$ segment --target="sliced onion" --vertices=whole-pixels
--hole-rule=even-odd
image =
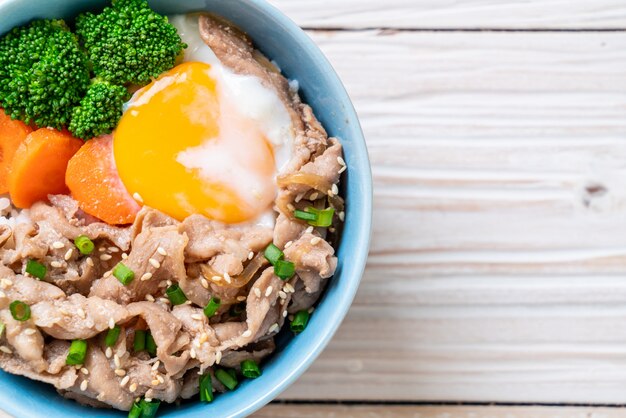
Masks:
[[[325,177],[315,174],[311,173],[299,172],[291,174],[278,178],[277,182],[280,187],[286,187],[292,184],[296,184],[305,185],[315,189],[322,193],[327,194],[332,185]]]
[[[231,277],[230,284],[225,280],[222,275],[215,271],[212,267],[207,264],[202,264],[201,267],[202,275],[209,281],[220,287],[241,288],[248,284],[260,269],[268,263],[262,253],[259,253],[247,264],[241,274]],[[213,278],[219,276],[219,280]]]

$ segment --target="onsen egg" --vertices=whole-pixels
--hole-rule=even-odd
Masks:
[[[222,222],[235,223],[255,220],[270,210],[277,193],[275,175],[287,161],[293,137],[293,130],[288,112],[274,91],[267,88],[255,77],[235,74],[221,65],[206,45],[190,42],[190,37],[199,34],[184,30],[180,34],[190,47],[185,56],[185,61],[136,93],[130,101],[114,134],[114,155],[120,178],[130,193],[138,193],[145,204],[160,210],[178,219],[197,213]]]

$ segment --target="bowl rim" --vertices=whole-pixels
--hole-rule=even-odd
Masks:
[[[355,296],[364,272],[369,249],[372,227],[373,188],[371,170],[367,148],[357,114],[345,88],[331,64],[311,38],[304,31],[282,12],[265,0],[239,0],[265,11],[279,24],[284,28],[286,33],[306,49],[306,53],[327,73],[335,91],[345,107],[344,111],[353,127],[350,140],[354,143],[356,152],[350,156],[354,162],[348,171],[357,177],[357,182],[362,200],[351,217],[359,217],[349,231],[352,236],[350,240],[355,248],[350,251],[350,272],[341,287],[342,293],[335,300],[337,306],[333,311],[334,320],[322,323],[315,329],[317,338],[300,357],[298,362],[291,362],[291,368],[275,378],[274,385],[245,405],[241,405],[222,416],[229,417],[246,416],[256,411],[274,399],[298,379],[310,366],[328,344],[345,318]],[[40,417],[29,402],[21,402],[14,392],[10,394],[0,390],[0,405],[3,410],[17,417]],[[189,418],[197,416],[198,412],[195,406],[188,409],[178,411],[173,415],[180,418]],[[19,3],[27,3],[23,0],[0,0],[0,15],[9,7],[15,7]],[[291,340],[288,346],[295,343]]]

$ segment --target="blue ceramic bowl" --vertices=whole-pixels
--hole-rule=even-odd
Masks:
[[[155,0],[150,3],[159,13],[170,14],[197,11],[212,11],[232,21],[250,35],[259,49],[278,64],[286,77],[298,79],[303,100],[310,104],[330,135],[338,137],[342,142],[348,169],[342,184],[347,203],[345,228],[338,252],[339,265],[305,332],[293,338],[286,332],[281,333],[277,341],[278,349],[264,365],[262,378],[245,381],[234,391],[218,396],[210,405],[191,400],[179,406],[162,405],[158,417],[240,417],[250,414],[272,400],[292,383],[307,369],[328,343],[349,309],[362,275],[368,251],[372,212],[372,189],[370,169],[366,147],[356,114],[348,96],[332,67],[312,41],[291,21],[263,0]],[[92,417],[123,417],[124,412],[92,409],[64,399],[49,386],[20,377],[0,372],[0,408],[18,418],[50,418],[86,415]],[[0,34],[36,18],[65,18],[70,20],[82,10],[104,8],[106,1],[66,0],[0,0]]]

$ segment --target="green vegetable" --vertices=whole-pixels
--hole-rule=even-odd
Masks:
[[[152,332],[147,332],[146,335],[145,343],[145,347],[148,353],[152,356],[156,356],[157,350],[157,346],[155,341],[151,333]]]
[[[112,5],[98,14],[86,13],[79,15],[76,21],[76,31],[82,44],[87,50],[89,57],[93,63],[93,69],[97,77],[120,85],[130,83],[142,85],[173,67],[177,58],[186,46],[181,40],[175,27],[170,24],[167,18],[151,10],[146,0],[113,0]]]
[[[260,377],[262,373],[258,365],[255,361],[251,359],[243,360],[240,365],[242,374],[244,377],[254,379]]]
[[[81,99],[80,104],[73,109],[71,121],[68,128],[71,133],[76,137],[85,140],[112,132],[117,125],[123,113],[123,104],[130,98],[130,94],[124,86],[116,85],[95,78],[87,91],[85,96]]]
[[[224,369],[217,369],[215,372],[215,376],[224,386],[230,390],[234,390],[238,383],[237,379],[228,371]]]
[[[85,235],[81,235],[74,239],[74,243],[77,248],[81,254],[86,255],[88,255],[92,253],[95,247],[95,245],[91,239]]]
[[[31,316],[31,311],[29,305],[19,300],[14,300],[9,306],[10,312],[12,316],[15,320],[23,322],[28,320]]]
[[[274,272],[276,276],[283,280],[287,280],[291,278],[295,273],[295,265],[293,262],[282,260],[278,260],[274,265]]]
[[[69,349],[69,352],[66,359],[66,365],[75,365],[84,364],[87,348],[87,342],[84,340],[73,340]]]
[[[113,276],[117,278],[123,285],[128,285],[134,278],[134,272],[124,264],[120,261],[115,267],[112,272]]]
[[[306,327],[308,323],[310,315],[308,311],[302,310],[296,313],[293,320],[290,325],[290,329],[295,333],[299,333],[303,331]]]
[[[182,290],[177,283],[167,287],[166,294],[173,306],[178,305],[185,303],[187,300],[187,298]]]
[[[305,207],[305,211],[297,210],[294,211],[294,216],[295,218],[307,221],[309,225],[320,227],[328,227],[332,225],[332,221],[334,214],[334,209],[330,207],[325,209],[317,209],[311,206],[310,206],[306,208]]]
[[[14,119],[18,119],[28,124],[34,124],[40,127],[51,127],[60,129],[69,123],[73,107],[78,104],[90,84],[90,71],[86,54],[80,49],[77,38],[68,28],[63,20],[36,20],[24,26],[15,28],[0,39],[0,106]]]
[[[204,310],[204,314],[209,318],[213,316],[217,311],[220,308],[221,302],[220,298],[218,297],[213,296],[205,307]]]
[[[118,339],[121,331],[121,329],[119,326],[115,326],[113,329],[109,329],[105,338],[105,346],[110,347],[114,346]]]
[[[265,248],[264,255],[267,260],[273,265],[279,260],[283,259],[284,255],[284,254],[275,244],[271,243]]]
[[[149,402],[142,398],[141,400],[134,402],[132,407],[128,414],[128,418],[154,418],[160,405],[160,400],[153,400]]]
[[[146,343],[146,331],[142,330],[136,330],[134,335],[134,339],[133,348],[135,352],[143,351],[145,349]]]
[[[203,402],[213,402],[214,396],[212,389],[212,379],[210,373],[207,372],[205,375],[201,376],[199,383],[200,401]]]
[[[0,339],[3,335],[5,330],[5,324],[1,322],[0,323]]]
[[[40,280],[44,279],[47,271],[47,267],[43,264],[30,258],[27,262],[25,272]]]

